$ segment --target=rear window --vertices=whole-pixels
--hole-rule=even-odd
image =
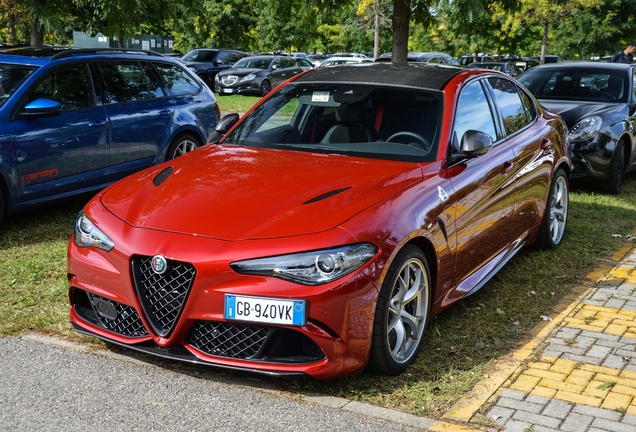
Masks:
[[[599,101],[610,102],[626,102],[628,90],[627,81],[627,75],[621,70],[566,68],[535,68],[522,75],[519,79],[537,98],[542,99]]]
[[[38,67],[14,64],[0,63],[0,108],[21,85]]]

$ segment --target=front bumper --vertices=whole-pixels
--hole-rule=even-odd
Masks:
[[[572,167],[571,178],[575,180],[587,180],[585,181],[603,180],[607,178],[609,174],[611,161],[616,144],[616,140],[605,134],[598,134],[594,139],[587,142],[581,142],[571,143]]]
[[[334,378],[360,372],[366,365],[369,353],[373,318],[378,292],[374,283],[366,276],[364,268],[330,284],[308,287],[269,277],[240,275],[230,270],[229,263],[255,253],[254,242],[229,242],[174,233],[160,233],[127,225],[100,206],[92,206],[90,217],[94,218],[117,245],[109,252],[91,248],[79,248],[71,238],[68,251],[69,297],[71,305],[70,319],[78,331],[125,347],[166,358],[233,369],[246,369],[265,374],[288,375],[306,374],[318,378]],[[196,271],[189,288],[178,300],[166,306],[160,305],[158,312],[149,313],[136,286],[133,268],[135,260],[141,256],[150,257],[159,254],[191,264]],[[307,323],[303,326],[287,326],[231,321],[224,318],[224,294],[307,300]],[[277,239],[258,241],[258,255],[268,251],[278,255],[276,248],[292,240]],[[163,329],[156,319],[165,312],[175,314]],[[301,244],[316,244],[318,234],[305,237]],[[341,230],[341,243],[353,242],[347,233]],[[174,286],[164,291],[171,293],[182,289]]]
[[[215,92],[218,94],[260,94],[260,82],[250,81],[250,82],[228,86],[218,82],[215,83]]]

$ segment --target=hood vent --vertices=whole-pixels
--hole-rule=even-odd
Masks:
[[[314,203],[325,199],[336,195],[340,193],[348,190],[352,188],[352,186],[348,187],[334,190],[318,196],[307,201],[303,203],[303,205],[308,204]]]
[[[161,184],[171,175],[173,171],[173,167],[170,166],[159,173],[153,180],[153,184],[158,187]]]

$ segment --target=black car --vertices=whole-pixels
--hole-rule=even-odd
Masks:
[[[229,49],[194,49],[183,56],[181,60],[187,66],[194,72],[211,88],[217,73],[230,67],[236,62],[249,54],[241,51]]]
[[[544,107],[561,115],[568,126],[573,160],[572,179],[600,181],[606,193],[615,194],[620,192],[623,177],[625,173],[636,169],[635,125],[636,98],[634,94],[634,77],[636,66],[631,64],[603,63],[582,61],[538,66],[521,75],[519,79],[534,95]]]
[[[492,61],[488,62],[485,61],[481,62],[476,62],[470,63],[468,67],[473,68],[482,68],[500,71],[503,72],[512,77],[516,77],[520,75],[522,71],[514,62],[510,61]]]
[[[294,58],[283,56],[274,56],[267,55],[263,56],[254,56],[244,58],[235,63],[233,67],[219,73],[215,78],[215,91],[220,94],[254,94],[262,96],[266,94],[279,84],[293,76],[303,72],[302,68],[298,66]]]

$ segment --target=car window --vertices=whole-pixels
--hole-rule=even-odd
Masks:
[[[230,52],[226,53],[223,59],[223,64],[227,64],[231,65],[235,63],[243,57],[244,56],[240,54],[242,53],[234,52]]]
[[[456,150],[460,149],[461,140],[466,131],[471,130],[475,130],[487,133],[495,142],[497,137],[495,125],[490,107],[480,81],[475,81],[466,86],[462,89],[458,100],[454,123],[452,138],[452,142],[453,146]]]
[[[41,78],[35,88],[30,91],[27,96],[27,103],[42,98],[53,100],[61,104],[63,111],[72,111],[95,106],[96,103],[94,90],[89,71],[86,63],[80,63],[58,68],[47,73]]]
[[[37,68],[37,67],[13,64],[0,63],[0,108],[20,86]]]
[[[272,63],[272,70],[279,69],[281,68],[281,59],[279,58],[275,59],[274,59]]]
[[[148,85],[149,92],[151,97],[161,97],[168,96],[164,93],[163,86],[157,73],[151,65],[147,63],[143,63],[142,67],[147,81]]]
[[[183,69],[176,65],[171,65],[163,63],[155,63],[155,66],[163,78],[166,83],[167,87],[172,95],[179,95],[195,93],[199,91],[200,87],[197,83],[194,78],[187,74]]]
[[[146,99],[150,97],[148,89],[141,66],[138,62],[126,61],[110,61],[106,62],[97,62],[97,66],[103,79],[105,86],[102,98],[104,104],[123,103]]]
[[[527,115],[528,123],[532,122],[535,118],[536,114],[536,110],[535,105],[530,96],[526,94],[523,90],[518,89],[523,104]]]
[[[506,136],[514,133],[528,124],[528,120],[524,106],[522,102],[516,86],[513,82],[506,79],[492,77],[487,80],[493,94],[495,103],[499,109],[502,116]]]

